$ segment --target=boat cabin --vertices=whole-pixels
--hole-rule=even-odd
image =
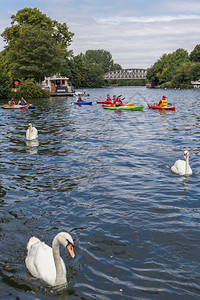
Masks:
[[[50,95],[53,96],[73,96],[74,94],[73,88],[71,84],[69,82],[69,78],[63,76],[57,75],[56,75],[49,77],[45,77],[45,79],[42,83],[42,88],[49,88],[50,90]]]
[[[200,88],[200,80],[196,80],[198,81],[191,81],[191,84],[193,88]]]

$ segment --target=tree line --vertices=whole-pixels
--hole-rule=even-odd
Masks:
[[[147,74],[147,79],[151,82],[152,86],[156,87],[167,88],[191,88],[191,81],[195,81],[200,79],[200,45],[196,45],[194,49],[190,54],[185,50],[180,48],[173,52],[174,53],[165,54],[159,59],[156,61],[152,67],[148,69]]]
[[[27,91],[28,95],[36,95],[40,97],[48,96],[44,90],[40,91],[37,86],[46,77],[56,74],[60,74],[68,77],[75,88],[84,87],[99,87],[105,84],[103,76],[106,72],[121,69],[121,65],[115,64],[110,52],[102,49],[96,50],[87,50],[85,54],[81,53],[75,57],[72,51],[69,51],[69,46],[71,45],[74,33],[70,32],[66,22],[62,24],[48,17],[36,8],[24,8],[11,17],[11,26],[6,28],[2,34],[1,34],[6,44],[5,49],[0,52],[0,98],[8,98],[12,93],[10,88],[15,80],[21,82],[17,91],[17,95]]]

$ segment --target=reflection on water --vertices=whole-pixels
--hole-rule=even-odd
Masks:
[[[27,153],[32,154],[37,154],[38,151],[36,147],[40,146],[39,145],[39,143],[38,139],[33,139],[35,140],[26,140],[26,144],[28,148],[27,151]]]
[[[32,101],[37,109],[22,111],[2,110],[0,117],[1,130],[0,167],[0,286],[2,299],[10,298],[17,299],[126,299],[198,299],[200,295],[199,254],[200,193],[199,182],[200,126],[197,105],[200,99],[199,91],[164,90],[168,100],[176,106],[176,110],[162,112],[151,110],[147,107],[147,103],[158,102],[163,94],[162,90],[139,87],[112,87],[87,90],[94,105],[78,107],[71,105],[73,98],[55,98]],[[68,231],[74,239],[76,257],[72,260],[64,249],[59,249],[67,268],[68,289],[58,290],[48,287],[42,282],[33,278],[25,268],[26,244],[33,234],[50,245],[53,238],[59,231]],[[119,113],[105,110],[95,101],[105,99],[107,94],[114,95],[122,94],[125,98],[125,103],[133,102],[137,105],[144,105],[144,111],[124,111]],[[190,164],[194,174],[188,178],[172,174],[170,167],[182,154],[184,149],[190,150]],[[40,133],[39,140],[24,141],[24,132],[29,122],[33,122]]]

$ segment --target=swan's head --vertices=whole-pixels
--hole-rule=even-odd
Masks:
[[[185,150],[184,153],[184,159],[186,159],[189,155],[189,151]]]
[[[28,125],[28,129],[32,127],[32,124],[30,122]]]
[[[71,235],[65,232],[61,232],[55,237],[58,239],[59,243],[63,245],[68,250],[70,255],[71,255],[72,258],[76,257],[75,256],[73,248],[74,248],[74,243],[72,238]]]

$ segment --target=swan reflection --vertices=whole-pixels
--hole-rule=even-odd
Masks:
[[[39,146],[39,142],[38,139],[33,139],[35,140],[27,140],[26,142],[27,148],[28,146],[27,153],[32,154],[37,154],[38,151],[37,148],[34,148]]]

